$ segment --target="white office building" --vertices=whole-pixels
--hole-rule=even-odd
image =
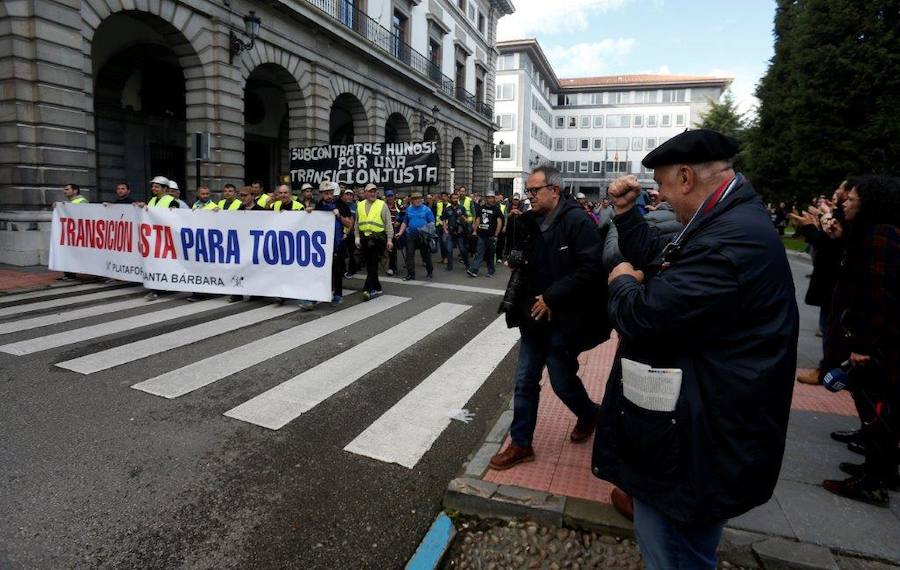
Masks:
[[[498,42],[498,52],[494,112],[500,129],[494,133],[494,188],[506,195],[523,190],[528,173],[538,164],[551,163],[562,171],[567,187],[594,197],[604,194],[609,183],[617,177],[629,173],[636,175],[646,188],[655,187],[651,172],[641,167],[641,160],[652,150],[676,134],[696,126],[712,101],[717,101],[732,82],[732,78],[674,75],[627,75],[566,79],[558,79],[537,41],[533,39]]]

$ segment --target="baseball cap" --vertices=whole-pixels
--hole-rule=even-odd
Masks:
[[[149,182],[159,184],[165,186],[169,186],[170,182],[166,177],[162,176],[156,176]]]
[[[346,193],[353,194],[354,194],[354,191],[350,188],[346,188],[345,190],[344,188],[343,194],[348,194]]]
[[[488,190],[485,195],[487,197],[491,197],[496,195],[494,191],[492,190]]]
[[[387,197],[391,197],[395,196],[395,192],[392,190],[386,190],[384,194],[386,198]]]
[[[580,192],[576,194],[576,199],[582,199],[586,198],[586,194]]]
[[[373,190],[377,190],[377,186],[375,184],[371,183],[370,183],[366,185],[364,189],[366,191]]]

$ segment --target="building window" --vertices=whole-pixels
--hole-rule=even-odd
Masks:
[[[602,171],[602,164],[604,164],[600,161],[594,161],[592,164],[592,171],[595,173],[601,173]]]
[[[650,138],[646,138],[646,149],[649,150],[656,148],[657,144],[657,139],[654,137]]]
[[[631,96],[631,92],[613,92],[611,95],[612,99],[612,103],[617,104],[623,104],[630,103]]]
[[[643,139],[641,138],[632,138],[631,149],[637,151],[638,151],[642,150],[642,145]]]
[[[642,127],[643,125],[643,116],[641,115],[634,115],[632,125],[633,123],[633,127]]]
[[[577,149],[577,145],[578,143],[576,138],[568,138],[567,141],[567,151],[576,151]]]
[[[499,130],[513,130],[514,126],[514,114],[499,114],[495,117],[500,128]]]
[[[568,128],[577,128],[577,117],[568,117],[567,121],[568,123]]]
[[[631,115],[624,114],[626,115],[608,115],[606,120],[606,124],[607,128],[626,128],[630,127],[630,123]]]
[[[478,17],[478,25],[477,25],[479,32],[483,35],[485,32],[485,18],[483,13],[479,12]]]
[[[590,128],[591,126],[591,117],[589,116],[581,116],[580,122],[581,124],[581,128]]]
[[[495,159],[499,159],[508,160],[512,158],[513,148],[513,144],[496,144],[495,147],[495,153],[494,155]]]
[[[670,127],[671,125],[671,115],[665,114],[667,115],[662,115],[661,120],[661,127]]]
[[[409,42],[409,32],[408,17],[401,11],[395,9],[392,20],[392,29],[393,35],[391,39],[392,45],[392,52],[394,56],[404,62],[409,63],[411,53],[408,46]]]
[[[515,84],[509,83],[503,84],[497,84],[497,90],[496,101],[506,101],[514,99],[515,91]]]
[[[686,102],[686,89],[675,89],[673,90],[664,90],[662,94],[662,103],[681,102]]]
[[[589,165],[587,161],[581,161],[579,164],[579,172],[584,173],[590,172],[589,171]]]
[[[559,151],[564,151],[565,149],[565,142],[563,138],[555,138],[554,141],[554,150]]]
[[[597,115],[593,117],[593,127],[596,128],[602,128],[603,126],[603,115]]]
[[[648,115],[646,118],[646,126],[649,127],[656,127],[657,125],[657,116],[655,115]]]
[[[565,128],[565,117],[556,117],[556,128]]]
[[[570,172],[576,172],[576,162],[574,161],[569,161],[567,164],[567,171]]]
[[[586,138],[582,139],[580,139],[580,150],[585,151],[591,150],[590,149],[590,140]]]
[[[467,8],[468,8],[468,17],[473,23],[476,19],[476,9],[473,3],[470,2]]]
[[[509,70],[514,68],[514,54],[506,54],[504,55],[500,55],[497,60],[497,71]]]
[[[466,4],[466,0],[457,0],[457,5],[460,10],[464,12],[465,12],[467,3]]]
[[[606,172],[611,173],[618,173],[622,174],[630,172],[630,162],[624,161],[606,161]]]
[[[628,137],[612,137],[606,139],[606,150],[609,151],[627,150],[629,147],[629,143],[630,141]]]
[[[597,151],[602,150],[602,139],[600,138],[596,138],[594,139],[593,140],[593,150]]]
[[[675,125],[680,127],[685,125],[685,115],[683,114],[676,114],[675,119]]]

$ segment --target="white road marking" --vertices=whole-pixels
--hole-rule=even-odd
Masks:
[[[448,410],[463,408],[519,339],[519,329],[507,329],[504,316],[496,319],[403,398],[344,448],[347,451],[386,462],[398,464],[411,469],[431,447],[450,422]]]
[[[18,355],[25,355],[46,350],[74,344],[84,341],[139,328],[175,319],[200,313],[228,305],[227,299],[215,299],[191,304],[187,303],[163,310],[111,321],[98,325],[89,326],[33,339],[7,344],[0,346],[0,352]]]
[[[133,299],[107,304],[102,304],[56,313],[0,324],[0,335],[3,335],[70,321],[85,318],[161,303],[172,298],[149,301],[142,298]]]
[[[50,300],[27,304],[16,305],[9,307],[0,308],[0,317],[18,314],[40,310],[65,306],[84,302],[101,300],[129,295],[134,295],[142,292],[142,289],[129,287],[125,288],[82,295],[68,296],[57,299]]]
[[[274,430],[279,429],[333,395],[367,374],[467,310],[470,306],[447,303],[441,303],[409,319],[324,362],[228,411],[224,415]]]
[[[401,304],[410,298],[384,296],[328,315],[238,347],[133,385],[135,389],[166,398],[176,398],[320,338]]]
[[[0,305],[11,302],[58,295],[64,295],[72,293],[111,287],[115,284],[95,283],[93,284],[87,284],[71,286],[63,286],[51,287],[35,291],[17,294],[4,295],[0,295]],[[136,292],[141,289],[135,289]]]
[[[497,289],[465,285],[416,280],[404,281],[402,278],[378,276],[380,281],[405,285],[420,286],[424,287],[460,291],[487,294],[501,296],[505,295],[505,289]],[[365,276],[355,275],[351,279],[365,280]]]

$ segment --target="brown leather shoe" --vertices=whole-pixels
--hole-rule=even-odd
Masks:
[[[803,373],[797,374],[796,380],[801,383],[811,385],[819,385],[820,383],[821,372],[818,368],[804,371]]]
[[[633,521],[634,515],[633,499],[623,491],[616,487],[614,487],[611,493],[611,503],[618,512],[629,520]]]
[[[579,418],[570,435],[570,440],[575,443],[579,443],[588,439],[594,433],[599,416],[599,414],[595,414],[595,416],[589,420],[584,421]]]
[[[532,446],[522,447],[512,443],[503,451],[493,456],[490,461],[490,468],[497,470],[505,470],[513,467],[521,463],[530,462],[534,460],[534,452]]]

